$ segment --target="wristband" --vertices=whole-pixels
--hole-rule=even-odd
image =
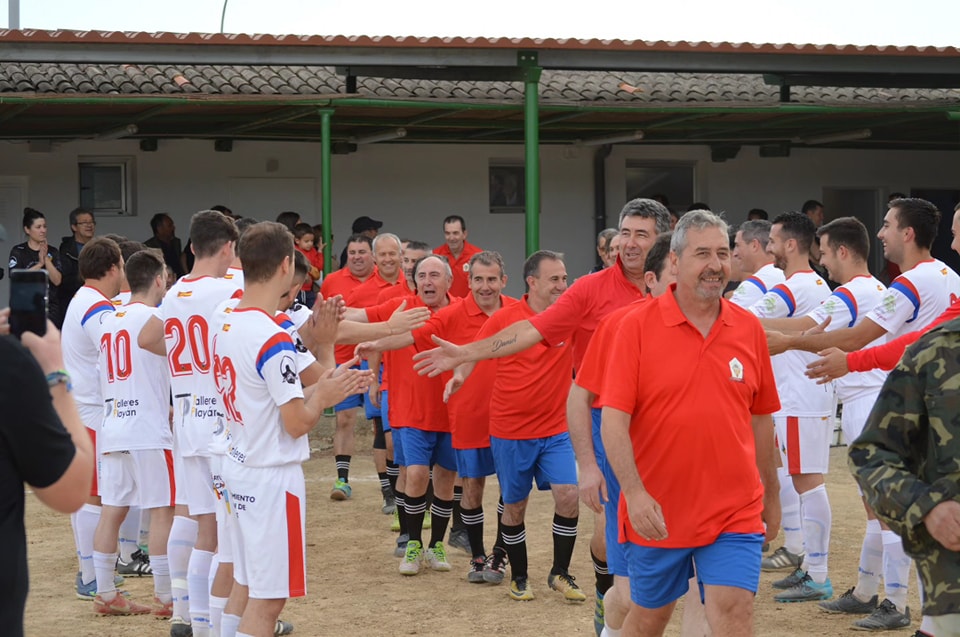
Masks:
[[[53,388],[59,384],[65,384],[67,392],[72,391],[71,377],[66,370],[60,369],[46,375],[46,379],[50,388]]]

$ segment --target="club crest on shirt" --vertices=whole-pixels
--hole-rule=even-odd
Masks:
[[[743,382],[744,369],[742,363],[735,357],[729,361],[729,365],[731,376],[731,380],[738,382]]]
[[[295,384],[297,379],[297,374],[293,359],[291,357],[284,355],[281,359],[280,364],[280,368],[283,381],[289,384]]]

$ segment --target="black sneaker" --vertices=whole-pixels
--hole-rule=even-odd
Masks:
[[[467,581],[470,583],[485,583],[484,572],[487,558],[479,555],[471,560],[469,569],[467,575]]]
[[[502,549],[495,547],[493,553],[488,557],[484,568],[483,575],[484,581],[494,584],[498,584],[502,582],[505,577],[506,568],[508,561],[506,553]]]
[[[772,587],[776,589],[783,590],[791,589],[801,583],[806,574],[806,572],[798,568],[789,575],[781,580],[777,580],[772,583]]]
[[[870,631],[881,631],[905,628],[910,626],[911,621],[909,607],[905,608],[905,612],[901,613],[897,610],[895,605],[888,599],[884,599],[873,613],[869,616],[853,623],[851,627],[855,630]]]
[[[877,609],[878,603],[878,596],[874,595],[869,601],[862,601],[854,595],[855,588],[853,586],[835,600],[821,602],[819,605],[822,610],[832,613],[854,614],[867,615],[872,613]]]
[[[152,576],[152,569],[148,555],[139,549],[132,553],[131,558],[129,562],[124,562],[118,558],[116,570],[118,574],[125,576],[131,576],[135,575],[139,577],[146,576]]]
[[[448,546],[460,549],[469,554],[472,554],[471,546],[466,529],[452,529],[449,535]]]

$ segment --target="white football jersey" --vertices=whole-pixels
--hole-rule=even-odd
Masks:
[[[312,309],[297,302],[294,302],[285,312],[293,322],[298,331],[310,317],[312,313]]]
[[[115,307],[118,308],[123,306],[129,304],[131,297],[131,290],[121,290],[112,300]]]
[[[840,286],[819,306],[806,315],[820,324],[829,316],[832,322],[826,327],[827,331],[851,327],[861,322],[866,316],[868,311],[877,305],[888,289],[872,275],[860,275]],[[848,402],[872,394],[878,393],[887,375],[883,370],[876,369],[865,372],[850,373],[835,381],[837,394],[841,402]],[[870,343],[867,347],[871,347],[885,342],[885,337],[881,337]]]
[[[243,466],[256,467],[278,466],[303,462],[310,456],[307,435],[294,438],[284,429],[279,407],[303,395],[296,366],[296,350],[293,340],[276,322],[275,318],[256,308],[233,309],[213,336],[212,343],[216,380],[231,432],[228,459]]]
[[[752,275],[740,283],[729,300],[742,308],[748,309],[769,292],[771,288],[785,280],[783,271],[771,263],[763,266]]]
[[[172,434],[168,420],[170,393],[170,383],[166,359],[139,347],[136,339],[149,318],[159,317],[158,309],[137,302],[123,306],[105,318],[101,337],[99,362],[101,387],[104,398],[104,420],[97,441],[98,451],[106,452],[130,450],[172,449]]]
[[[61,331],[62,353],[65,367],[72,379],[74,400],[79,404],[91,406],[102,406],[103,402],[97,369],[102,323],[107,313],[111,313],[116,309],[111,300],[94,288],[84,285],[77,292],[69,303]],[[94,423],[84,423],[87,427],[99,430],[100,422]]]
[[[806,365],[817,357],[813,354],[797,350],[790,350],[771,358],[782,410],[777,415],[802,417],[833,415],[835,411],[835,392],[833,383],[820,385],[805,376]],[[807,315],[831,295],[830,288],[822,278],[811,269],[794,273],[782,283],[776,285],[749,309],[760,318],[784,318]]]
[[[866,316],[888,332],[887,340],[892,340],[904,334],[923,329],[947,309],[960,295],[960,277],[946,264],[936,259],[928,259],[894,279],[883,298]]]
[[[294,343],[297,354],[296,360],[298,372],[304,370],[317,360],[304,344],[298,330],[299,326],[286,312],[278,312],[276,317],[277,324],[289,334]]]
[[[244,289],[244,274],[242,269],[230,266],[223,278],[233,283],[239,291]]]
[[[191,278],[182,276],[167,292],[159,309],[163,327],[174,407],[174,433],[176,437],[178,453],[184,457],[207,456],[218,418],[222,413],[219,394],[212,373],[212,361],[209,324],[218,306],[238,291],[233,281],[208,277]]]

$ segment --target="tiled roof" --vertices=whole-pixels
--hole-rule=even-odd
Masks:
[[[297,35],[125,32],[17,30],[2,29],[0,33],[0,41],[34,43],[91,43],[248,45],[281,46],[414,48],[524,49],[590,51],[650,51],[736,53],[792,53],[838,55],[862,55],[952,57],[960,55],[958,47],[855,45],[836,45],[709,42],[584,39],[471,37],[356,36],[334,35]]]
[[[328,96],[346,93],[344,78],[329,67],[288,66],[164,65],[8,64],[0,65],[0,101],[3,93],[33,93],[55,95],[177,95],[266,96],[271,95]],[[774,104],[779,102],[779,87],[765,84],[761,76],[744,74],[694,74],[599,71],[543,71],[539,94],[543,103],[640,104]],[[357,96],[373,98],[460,101],[523,102],[523,85],[518,82],[440,81],[360,77],[357,82]],[[882,105],[954,102],[960,97],[960,89],[920,89],[792,87],[792,103]]]

